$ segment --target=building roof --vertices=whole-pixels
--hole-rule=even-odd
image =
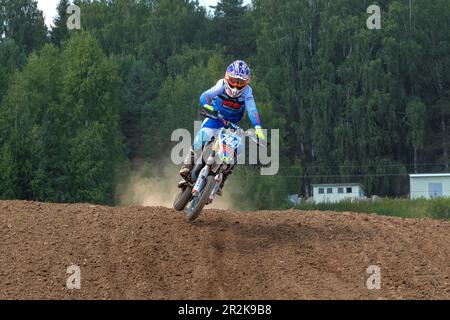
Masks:
[[[410,174],[409,176],[412,178],[420,178],[437,177],[450,177],[450,173],[437,173],[433,174]]]
[[[363,188],[363,185],[359,183],[329,183],[327,184],[312,184],[313,187],[343,187],[358,186],[362,188]]]

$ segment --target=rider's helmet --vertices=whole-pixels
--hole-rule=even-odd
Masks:
[[[247,64],[243,61],[237,60],[230,65],[227,69],[225,76],[225,90],[228,95],[233,98],[240,97],[249,83],[250,81],[250,77],[251,71]]]

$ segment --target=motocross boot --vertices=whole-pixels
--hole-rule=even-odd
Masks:
[[[193,148],[191,148],[189,153],[186,158],[182,167],[180,170],[179,175],[180,173],[181,177],[187,181],[189,180],[189,176],[191,172],[194,167],[195,158],[195,154]]]

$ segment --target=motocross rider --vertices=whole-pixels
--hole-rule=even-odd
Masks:
[[[243,61],[237,60],[230,65],[226,71],[225,78],[218,81],[215,86],[205,92],[201,95],[200,102],[201,106],[209,112],[218,112],[227,120],[237,125],[242,119],[246,110],[255,129],[255,133],[260,140],[267,140],[262,130],[260,118],[254,99],[252,89],[249,85],[251,73],[249,66]],[[224,125],[223,120],[205,119],[199,132],[195,139],[190,151],[180,171],[180,175],[187,181],[191,171],[197,158],[201,155],[202,149],[212,138],[216,136]],[[222,196],[222,191],[227,175],[223,179],[221,187],[217,194]]]

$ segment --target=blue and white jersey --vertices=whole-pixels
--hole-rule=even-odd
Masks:
[[[225,119],[238,125],[244,116],[245,111],[246,111],[254,127],[261,126],[260,116],[254,100],[252,88],[248,85],[240,97],[236,98],[232,98],[226,94],[224,84],[225,79],[221,79],[216,84],[216,85],[202,94],[200,100],[201,105],[210,104],[223,115]],[[215,129],[223,127],[223,123],[220,120],[206,119],[203,124],[203,128],[210,128]]]

